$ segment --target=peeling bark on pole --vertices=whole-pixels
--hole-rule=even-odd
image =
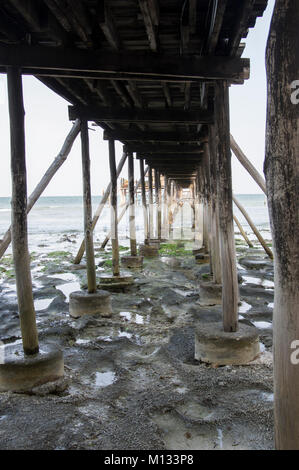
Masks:
[[[108,185],[99,205],[98,206],[93,217],[92,222],[92,229],[94,232],[94,230],[102,212],[107,201],[108,201],[111,191],[111,181]],[[84,254],[85,248],[85,240],[83,240],[81,244],[77,254],[74,260],[74,264],[79,264]],[[121,172],[127,157],[127,154],[124,152],[120,161],[117,168],[117,178],[118,178]]]
[[[275,435],[276,448],[280,450],[299,450],[299,402],[298,398],[299,382],[299,291],[298,287],[299,271],[299,246],[298,242],[299,224],[299,216],[298,212],[299,200],[298,182],[299,178],[299,113],[298,88],[299,72],[298,28],[299,22],[299,4],[297,0],[276,0],[268,41],[266,57],[268,85],[268,92],[265,171],[270,220],[273,241],[275,265],[274,326],[274,389]]]
[[[48,185],[51,180],[58,170],[65,161],[70,152],[74,142],[76,138],[80,131],[80,120],[76,120],[63,145],[59,153],[54,160],[28,199],[27,204],[26,212],[28,214],[45,189]],[[9,227],[2,240],[0,244],[0,260],[11,242],[11,228]]]
[[[11,214],[12,218],[11,230],[12,236],[12,244],[19,313],[24,353],[28,355],[36,354],[39,350],[35,311],[34,306],[32,290],[32,284],[30,268],[30,261],[28,247],[27,220],[27,188],[26,169],[24,115],[22,83],[21,71],[17,68],[13,67],[8,67],[7,72],[8,94],[10,122],[11,162],[12,188],[12,210]]]
[[[128,155],[128,174],[129,196],[129,218],[130,240],[130,244],[131,256],[137,256],[136,232],[135,221],[135,207],[134,184],[134,167],[133,154],[130,152]]]
[[[120,272],[119,265],[119,255],[118,232],[117,209],[117,177],[116,173],[115,150],[115,144],[114,140],[110,139],[109,142],[109,162],[110,166],[111,186],[111,232],[112,250],[112,254],[113,276],[119,276]]]
[[[218,133],[217,166],[217,176],[219,215],[219,234],[222,274],[222,310],[224,331],[229,332],[235,332],[238,328],[238,285],[236,263],[236,258],[233,221],[232,200],[231,158],[230,143],[229,118],[229,96],[227,82],[217,82],[215,86],[216,98],[216,109]]]
[[[145,244],[148,244],[148,241],[150,236],[149,232],[148,215],[146,199],[145,177],[144,172],[144,160],[140,158],[140,176],[141,184],[142,204],[143,208],[144,228],[144,236]]]
[[[96,282],[96,275],[94,253],[92,223],[92,207],[91,196],[90,173],[89,137],[88,136],[88,124],[86,120],[81,120],[81,139],[82,161],[83,191],[84,224],[87,272],[87,280],[88,292],[92,293],[96,292],[97,285]]]

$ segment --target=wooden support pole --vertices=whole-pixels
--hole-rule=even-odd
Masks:
[[[127,210],[129,206],[129,201],[128,201],[121,212],[117,220],[117,224],[119,225],[119,224]],[[111,237],[111,233],[113,233],[110,231],[103,242],[101,246],[101,249],[104,249],[106,246]],[[141,183],[141,178],[136,184],[134,189],[135,193],[136,194],[139,187]],[[148,167],[146,167],[144,174],[146,175],[148,171]]]
[[[28,214],[45,189],[48,185],[51,180],[61,166],[65,161],[70,152],[74,142],[80,130],[80,120],[76,120],[63,145],[60,151],[36,187],[28,199],[27,202],[26,212]],[[0,244],[0,259],[1,259],[11,242],[11,228],[10,226],[4,235],[1,243]]]
[[[143,209],[144,227],[144,236],[145,244],[149,244],[148,243],[150,236],[149,230],[148,215],[146,197],[145,177],[144,172],[144,161],[145,160],[141,159],[139,160],[140,166],[140,173],[141,187],[142,205]]]
[[[233,217],[233,218],[241,234],[246,242],[250,248],[253,248],[253,245],[247,236],[243,228],[238,219],[234,214]]]
[[[153,239],[154,237],[154,225],[153,208],[154,210],[153,203],[153,171],[152,167],[149,167],[149,175],[148,179],[149,183],[149,227],[150,239]]]
[[[233,196],[233,201],[245,218],[256,236],[267,254],[272,260],[273,258],[273,254],[271,250],[267,245],[266,242],[262,236],[252,220],[249,215],[239,201]]]
[[[20,69],[13,67],[8,67],[7,72],[8,94],[10,122],[11,162],[12,188],[12,209],[11,213],[12,219],[11,230],[13,255],[15,271],[17,295],[21,330],[24,353],[28,355],[36,354],[39,350],[35,311],[34,306],[32,290],[32,284],[30,268],[30,261],[28,247],[27,220],[27,187],[26,168],[24,114],[22,82],[22,78]]]
[[[168,204],[168,214],[169,234],[169,239],[173,239],[173,213],[172,208],[174,204],[174,182],[172,181],[170,181],[169,189]]]
[[[299,202],[299,193],[298,189],[299,173],[298,153],[299,143],[299,105],[298,100],[299,54],[298,41],[299,3],[295,0],[276,0],[266,51],[266,63],[268,86],[268,97],[266,139],[266,158],[264,163],[270,219],[274,250],[275,268],[274,275],[275,283],[273,332],[274,340],[274,398],[275,440],[276,450],[299,450],[299,402],[298,398],[299,382],[299,291],[298,287],[299,271],[299,246],[298,242],[299,224],[298,210]]]
[[[137,256],[136,232],[135,219],[135,205],[134,182],[134,168],[133,153],[129,152],[128,157],[128,174],[129,196],[129,220],[130,240],[130,244],[131,256]]]
[[[109,198],[111,191],[111,181],[108,185],[96,210],[92,220],[92,224],[91,226],[93,232],[102,212],[106,203],[109,199]],[[74,264],[78,264],[80,263],[85,251],[85,240],[83,239],[77,254],[74,260]],[[117,168],[117,178],[118,178],[121,172],[127,157],[127,154],[124,152],[120,161]]]
[[[215,130],[215,126],[211,126],[209,133],[210,159],[210,188],[211,210],[211,226],[210,249],[213,280],[216,284],[222,284],[222,273],[220,255],[219,232],[219,215],[218,202],[217,183],[216,150],[216,146],[217,136]]]
[[[163,227],[162,236],[164,239],[168,239],[169,235],[169,231],[168,214],[168,194],[169,182],[168,178],[165,174],[164,177],[164,184],[163,203]]]
[[[82,161],[83,191],[84,226],[87,270],[87,282],[88,292],[92,293],[96,292],[97,285],[96,284],[96,276],[93,241],[92,220],[91,184],[90,183],[90,161],[89,148],[88,125],[87,120],[81,120],[81,139]]]
[[[232,200],[231,158],[230,143],[229,118],[229,97],[228,86],[226,82],[217,82],[215,86],[216,98],[217,129],[218,133],[217,158],[218,187],[219,215],[219,235],[222,273],[222,310],[224,331],[229,332],[236,332],[238,329],[238,285],[233,221]]]
[[[115,150],[115,141],[111,139],[109,141],[109,162],[110,166],[111,188],[111,230],[112,252],[112,256],[113,276],[119,276],[120,272],[119,265],[119,255],[118,232],[117,207],[117,177],[116,173]]]
[[[264,178],[262,177],[245,155],[242,151],[241,149],[236,142],[232,135],[230,135],[230,142],[231,148],[235,155],[243,166],[248,172],[259,186],[266,195],[266,186]]]
[[[156,235],[158,240],[162,239],[161,238],[161,188],[160,177],[160,173],[156,168],[154,172],[155,176],[155,192],[156,212]]]

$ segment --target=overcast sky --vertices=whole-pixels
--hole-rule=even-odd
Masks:
[[[265,139],[266,98],[265,49],[274,1],[269,0],[269,5],[263,17],[258,19],[255,28],[250,30],[246,43],[246,47],[243,56],[251,58],[251,78],[242,85],[235,85],[230,88],[230,103],[231,133],[247,156],[259,171],[263,171]],[[25,109],[26,113],[26,147],[28,194],[30,194],[45,172],[57,154],[71,126],[68,117],[68,103],[50,90],[35,78],[25,76],[23,80]],[[80,144],[78,137],[67,160],[50,183],[43,196],[53,196],[58,195],[69,196],[82,194]],[[8,107],[5,75],[0,75],[0,173],[1,177],[0,196],[10,196],[11,192],[10,171]],[[92,193],[98,196],[108,183],[109,179],[108,150],[108,143],[102,140],[103,131],[98,128],[90,133],[91,166],[92,172]],[[233,155],[232,159],[233,177],[233,189],[236,194],[262,193],[260,189]],[[116,147],[117,160],[121,157],[122,145],[117,142]],[[139,174],[138,167],[136,163],[136,178]]]

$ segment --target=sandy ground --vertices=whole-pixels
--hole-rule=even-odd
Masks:
[[[68,294],[86,282],[84,270],[74,270],[67,258],[62,262],[58,255],[42,270],[43,260],[38,256],[34,261],[34,294],[41,345],[46,342],[55,343],[63,349],[65,360],[65,379],[36,389],[30,394],[0,393],[0,449],[188,449],[273,449],[272,332],[273,282],[273,265],[260,249],[248,249],[239,243],[238,252],[238,267],[240,286],[240,321],[259,327],[262,352],[260,359],[247,366],[211,367],[194,360],[194,328],[200,322],[221,320],[221,307],[204,305],[201,300],[200,285],[207,280],[209,266],[196,264],[193,256],[162,257],[145,261],[143,270],[133,272],[135,283],[127,292],[112,293],[113,316],[108,319],[89,317],[73,320],[68,315]],[[0,339],[6,343],[21,341],[13,279],[1,283],[0,314]],[[99,253],[97,260],[102,264],[104,259]]]

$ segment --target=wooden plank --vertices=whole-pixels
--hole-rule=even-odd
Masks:
[[[174,145],[160,144],[156,145],[147,143],[148,144],[134,144],[130,144],[125,146],[128,151],[136,152],[149,155],[152,154],[162,153],[169,154],[185,154],[189,153],[190,154],[195,153],[193,154],[198,154],[203,151],[200,146],[195,144],[195,145],[190,144],[178,145]]]
[[[159,40],[156,28],[153,22],[150,6],[151,6],[148,0],[139,0],[139,5],[142,15],[149,42],[150,48],[153,52],[157,52]]]
[[[109,140],[109,138],[113,138],[120,141],[126,141],[128,142],[133,141],[138,142],[136,141],[148,142],[146,141],[155,142],[184,142],[189,143],[200,142],[201,139],[198,133],[177,132],[154,132],[152,131],[140,132],[136,130],[123,130],[121,129],[116,131],[104,131],[103,136],[103,140]]]
[[[20,45],[16,46],[0,45],[0,66],[18,66],[39,70],[47,70],[68,71],[120,73],[130,75],[141,75],[149,79],[159,76],[160,80],[167,80],[172,77],[181,78],[228,80],[249,79],[249,59],[231,58],[219,56],[191,56],[172,56],[163,54],[134,53],[128,52],[124,53],[83,50],[72,48],[62,48]]]
[[[24,111],[23,102],[22,79],[21,74],[19,69],[9,67],[7,71],[9,112],[10,120],[11,162],[12,186],[12,210],[11,214],[12,218],[11,230],[12,234],[12,242],[19,315],[24,353],[28,355],[36,354],[39,350],[35,311],[33,299],[30,266],[30,261],[28,248],[27,215],[26,211],[27,201],[25,142]]]
[[[154,235],[153,216],[153,170],[151,166],[149,164],[149,172],[148,177],[149,191],[148,189],[149,195],[149,229],[150,239],[152,239]]]
[[[115,24],[114,19],[106,0],[98,2],[97,12],[97,16],[99,24],[104,34],[106,39],[109,44],[114,50],[118,50],[122,47],[120,39]]]
[[[111,122],[128,123],[132,122],[139,123],[163,123],[192,124],[196,125],[200,123],[203,124],[209,124],[213,122],[214,114],[211,109],[201,110],[183,111],[179,109],[153,109],[149,110],[114,108],[109,107],[91,106],[82,107],[76,106],[69,106],[69,119],[74,120],[78,118],[84,118],[93,121],[100,121]]]
[[[255,4],[255,0],[243,0],[243,2],[239,2],[239,9],[234,18],[234,27],[229,39],[228,46],[229,56],[235,56],[238,50],[240,42],[242,38],[245,34],[248,26],[249,21],[249,17]]]
[[[218,0],[214,0],[214,4],[216,8],[215,15],[214,23],[210,33],[209,36],[207,48],[207,52],[208,54],[212,54],[215,50],[217,45],[220,33],[223,22],[224,15],[227,4],[227,0],[223,0],[219,1]]]

